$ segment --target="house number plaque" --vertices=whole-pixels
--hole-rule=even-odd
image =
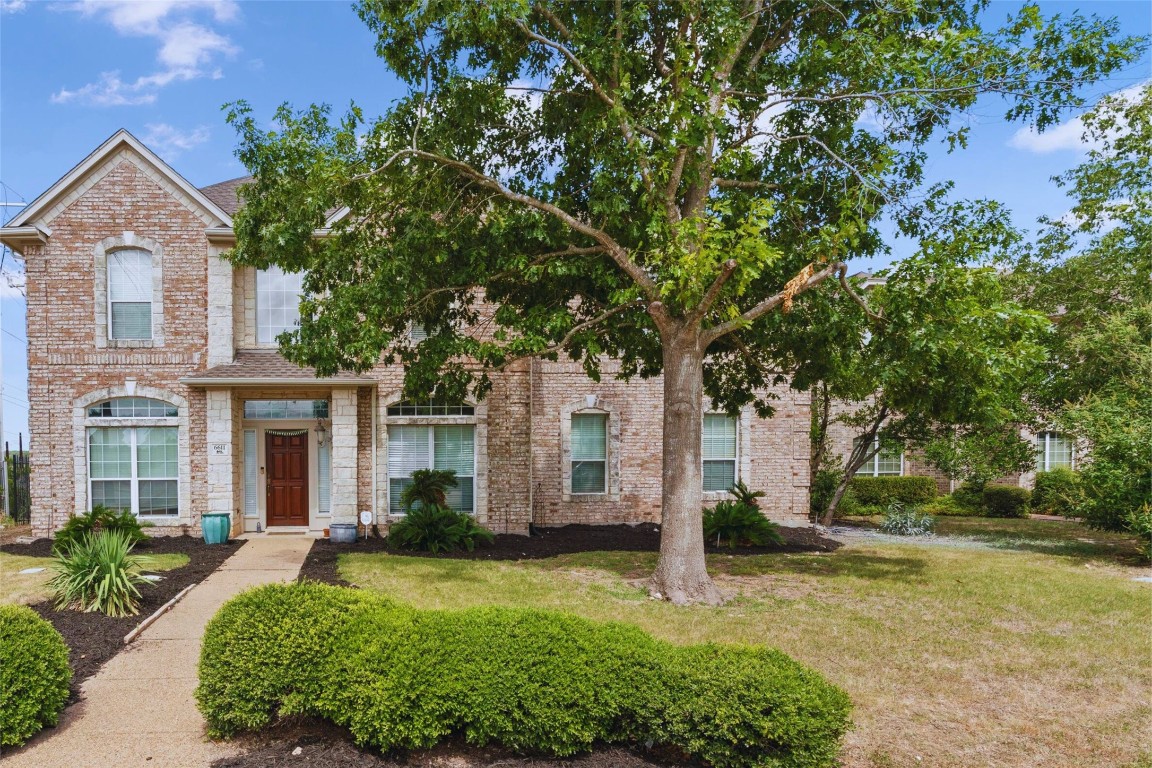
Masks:
[[[230,447],[229,443],[211,443],[209,446],[210,454],[217,456],[227,456],[229,453]]]

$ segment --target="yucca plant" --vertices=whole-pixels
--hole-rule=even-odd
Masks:
[[[426,551],[434,554],[462,549],[473,551],[478,542],[491,543],[494,539],[492,532],[477,524],[470,515],[437,505],[425,504],[408,512],[404,519],[393,524],[389,529],[388,540],[391,545],[400,549]]]
[[[148,558],[130,555],[134,544],[129,533],[121,531],[104,530],[73,541],[57,554],[52,568],[55,573],[48,586],[54,591],[57,610],[73,608],[87,612],[99,611],[111,617],[120,617],[137,614],[140,597],[138,585],[149,583],[140,572],[148,563]]]
[[[457,487],[458,483],[455,471],[450,470],[423,469],[414,471],[411,476],[411,482],[403,491],[400,498],[401,504],[406,512],[416,507],[427,507],[431,506],[447,508],[446,495],[449,490]]]
[[[783,539],[776,524],[768,520],[757,507],[733,500],[719,501],[712,509],[705,509],[703,515],[703,527],[705,540],[710,542],[714,540],[717,547],[724,540],[730,549],[739,546],[761,546],[769,544],[784,544]]]

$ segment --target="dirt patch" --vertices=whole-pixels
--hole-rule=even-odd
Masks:
[[[0,544],[5,544],[10,542],[14,542],[16,538],[31,535],[32,528],[30,524],[12,524],[10,525],[0,526]]]
[[[395,552],[405,556],[476,560],[509,561],[544,559],[566,554],[597,551],[659,552],[660,528],[657,524],[623,525],[571,525],[554,528],[537,528],[531,536],[499,534],[492,545],[482,545],[472,552],[457,552],[434,555],[422,552],[398,552],[388,548],[385,539],[377,537],[359,540],[354,544],[337,544],[327,540],[317,540],[313,545],[301,569],[300,578],[342,585],[348,585],[337,576],[336,565],[339,555],[349,553]],[[785,544],[734,549],[706,547],[706,553],[740,556],[781,553],[831,552],[842,546],[841,542],[822,536],[812,528],[780,527]]]
[[[378,753],[357,748],[346,730],[320,720],[306,719],[292,719],[260,733],[239,738],[234,743],[246,751],[240,755],[214,761],[211,768],[296,768],[303,766],[310,768],[482,768],[511,767],[536,768],[650,768],[674,764],[667,762],[654,762],[628,750],[617,748],[598,749],[589,754],[566,759],[522,757],[498,748],[477,748],[458,741],[449,741],[431,750],[396,756],[383,756]]]
[[[160,573],[161,579],[152,585],[140,586],[142,596],[139,615],[114,619],[99,613],[87,613],[69,610],[57,612],[50,601],[29,606],[53,625],[63,637],[70,650],[70,664],[73,671],[70,702],[77,700],[81,683],[96,673],[103,664],[124,648],[123,638],[142,621],[188,586],[201,581],[214,571],[230,556],[235,553],[243,542],[233,540],[221,545],[207,545],[200,539],[184,536],[151,538],[138,544],[134,552],[141,555],[185,553],[191,559],[187,565]],[[17,556],[51,557],[51,540],[39,539],[31,544],[0,544],[0,550]]]

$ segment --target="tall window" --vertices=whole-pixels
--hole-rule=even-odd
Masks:
[[[888,449],[882,449],[874,455],[855,473],[859,476],[899,476],[903,474],[903,451]],[[861,438],[855,438],[853,442],[854,452],[861,442]],[[873,448],[877,444],[878,440],[873,443]]]
[[[571,494],[603,494],[607,492],[607,435],[608,413],[574,413],[571,417]]]
[[[1037,449],[1037,470],[1042,471],[1049,471],[1059,468],[1074,469],[1074,449],[1072,440],[1068,437],[1054,432],[1044,432],[1037,435],[1036,441]]]
[[[447,494],[447,504],[452,509],[471,513],[475,511],[475,425],[390,425],[388,431],[389,513],[393,515],[404,514],[400,499],[405,488],[410,485],[412,472],[423,469],[454,470],[458,485]]]
[[[728,491],[736,483],[737,433],[737,421],[734,416],[716,413],[708,413],[704,415],[702,434],[703,479],[703,490],[707,492]]]
[[[299,304],[303,289],[303,273],[287,273],[277,266],[271,266],[267,269],[258,271],[256,280],[257,338],[258,343],[275,343],[280,334],[294,330],[299,324]]]
[[[177,415],[175,407],[163,402],[141,398],[122,398],[97,404],[89,408],[89,418],[132,418],[140,421],[141,425],[92,426],[87,431],[90,496],[92,506],[103,505],[116,510],[128,510],[139,516],[174,516],[179,514],[178,493],[178,427],[166,425],[146,425],[149,420],[168,419]]]
[[[109,338],[116,340],[146,340],[152,338],[152,300],[153,294],[152,255],[144,250],[117,250],[108,254],[107,267],[108,273],[107,288],[109,307]]]

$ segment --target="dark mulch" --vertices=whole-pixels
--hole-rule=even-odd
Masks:
[[[236,552],[243,542],[233,540],[221,545],[206,545],[202,539],[185,536],[151,538],[138,544],[133,552],[139,555],[184,553],[190,557],[189,565],[159,573],[164,578],[150,586],[146,584],[140,588],[142,596],[139,615],[122,618],[112,618],[99,613],[86,613],[72,610],[56,611],[50,601],[29,606],[47,620],[60,632],[70,650],[70,662],[73,672],[70,702],[77,699],[80,684],[98,671],[103,664],[125,647],[123,638],[141,622],[191,584],[200,582],[219,567],[223,561]],[[40,539],[30,544],[0,544],[0,551],[15,555],[42,557],[51,556],[51,540]]]
[[[422,552],[402,552],[406,556],[457,559],[512,561],[550,558],[558,555],[595,551],[659,552],[660,526],[655,524],[634,525],[571,525],[555,528],[537,528],[532,536],[505,534],[497,535],[494,544],[480,546],[473,552],[456,552],[434,555]],[[313,545],[301,570],[300,577],[335,584],[347,584],[338,578],[336,568],[337,557],[344,553],[389,551],[385,539],[373,537],[350,544],[336,544],[328,540],[317,540]],[[829,552],[842,546],[840,542],[822,536],[812,528],[781,527],[780,532],[785,541],[783,545],[731,549],[706,546],[707,553],[741,556],[778,553]]]
[[[346,730],[317,719],[291,719],[260,733],[238,738],[236,744],[246,750],[243,754],[215,761],[211,768],[284,768],[302,766],[313,768],[492,768],[498,766],[532,768],[652,768],[670,763],[652,762],[626,749],[605,747],[588,754],[565,759],[549,758],[526,758],[498,748],[479,748],[457,741],[449,741],[431,750],[415,752],[401,756],[383,756],[378,753],[357,748]]]

